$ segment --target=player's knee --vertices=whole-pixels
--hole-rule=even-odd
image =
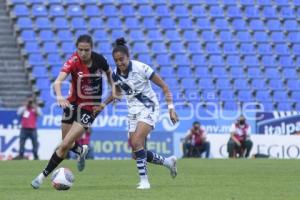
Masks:
[[[143,145],[142,141],[141,141],[137,139],[133,139],[131,142],[132,147],[134,151],[137,150],[141,149],[142,147],[143,149]]]

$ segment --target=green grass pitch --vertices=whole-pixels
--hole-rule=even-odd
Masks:
[[[130,200],[134,199],[139,200],[149,199],[154,200],[187,200],[191,199],[200,200],[254,200],[258,199],[265,200],[300,200],[300,162],[296,160],[212,160],[189,159],[178,160],[178,175],[176,179],[171,179],[168,170],[161,166],[148,164],[148,168],[151,186],[150,190],[139,191],[135,188],[138,181],[137,171],[133,160],[119,161],[87,161],[87,165],[85,171],[81,172],[77,172],[75,161],[64,161],[60,166],[68,167],[72,170],[75,176],[75,182],[72,188],[68,191],[57,191],[53,189],[50,182],[50,178],[47,179],[39,190],[33,190],[30,185],[31,180],[35,177],[46,164],[46,161],[6,161],[0,162],[0,200],[7,200],[78,200]]]

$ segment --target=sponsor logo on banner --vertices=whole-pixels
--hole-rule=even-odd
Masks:
[[[258,134],[275,135],[287,135],[300,134],[300,114],[296,112],[279,112],[267,113],[263,112],[265,113],[258,113],[256,114],[258,119],[256,123],[256,131]]]
[[[98,132],[94,131],[91,137],[91,143],[93,147],[94,155],[95,159],[131,159],[131,154],[132,150],[128,143],[127,132]],[[167,133],[159,132],[152,132],[150,137],[147,141],[147,149],[151,151],[155,151],[155,152],[164,156],[169,156],[173,154],[173,136]]]

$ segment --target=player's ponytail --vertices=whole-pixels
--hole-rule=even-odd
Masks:
[[[114,53],[119,52],[120,52],[127,55],[129,58],[129,50],[127,46],[126,45],[127,42],[126,41],[123,37],[121,38],[119,38],[115,40],[114,44],[114,48],[112,53],[114,56]]]

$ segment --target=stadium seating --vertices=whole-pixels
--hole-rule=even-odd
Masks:
[[[94,37],[96,50],[104,54],[113,68],[113,61],[111,57],[111,45],[117,37],[124,36],[129,42],[132,55],[156,69],[170,86],[175,94],[183,89],[187,91],[200,91],[202,96],[198,101],[222,101],[225,109],[236,109],[238,104],[234,101],[247,102],[261,102],[265,109],[270,111],[274,109],[285,110],[299,110],[299,96],[300,84],[299,80],[300,50],[300,26],[297,21],[296,12],[299,8],[296,1],[228,0],[220,2],[216,0],[206,1],[150,1],[120,1],[116,3],[112,1],[90,1],[86,0],[79,4],[77,0],[71,1],[40,1],[35,0],[21,1],[10,0],[10,14],[15,23],[14,27],[19,40],[26,63],[32,68],[32,74],[36,79],[37,88],[49,89],[49,83],[57,74],[64,61],[74,50],[74,42],[79,34],[89,33]],[[188,102],[197,102],[185,95],[184,100]],[[207,94],[211,94],[213,90],[215,98],[207,98]],[[41,98],[47,101],[47,95],[43,92]]]

